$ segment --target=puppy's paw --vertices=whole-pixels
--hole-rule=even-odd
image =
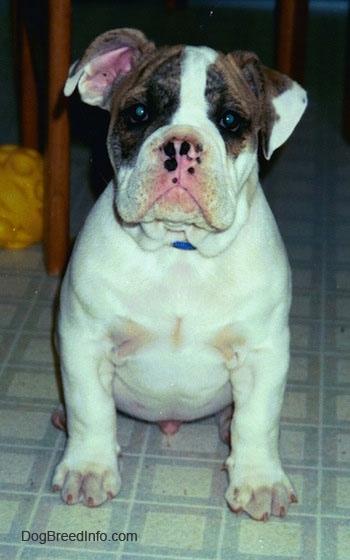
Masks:
[[[62,500],[70,506],[79,502],[83,502],[87,507],[96,507],[113,498],[118,494],[121,486],[121,479],[117,467],[113,468],[111,466],[95,463],[84,463],[70,467],[67,462],[62,461],[56,469],[52,484],[53,492],[61,491]]]
[[[279,476],[273,481],[271,481],[271,473],[266,472],[266,476],[253,477],[244,476],[240,481],[231,471],[230,480],[231,480],[227,491],[225,497],[231,510],[236,513],[241,513],[244,511],[251,517],[256,520],[263,521],[268,521],[271,515],[274,516],[285,517],[289,504],[297,502],[296,494],[291,484],[288,479],[280,469]],[[249,472],[249,467],[246,471]]]

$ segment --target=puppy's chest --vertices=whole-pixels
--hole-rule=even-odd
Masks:
[[[158,265],[144,269],[144,273],[133,281],[129,281],[127,288],[124,292],[123,297],[130,310],[152,318],[156,316],[197,316],[201,313],[206,313],[212,306],[221,305],[220,294],[225,289],[230,291],[228,286],[224,287],[225,282],[214,272],[197,269],[188,258],[184,261],[180,260],[167,266]]]
[[[153,274],[145,275],[142,281],[135,282],[123,293],[123,312],[114,317],[110,330],[116,362],[124,362],[126,358],[135,357],[140,354],[152,352],[167,352],[172,355],[188,354],[199,349],[226,361],[234,359],[236,348],[246,346],[245,332],[244,307],[235,293],[233,285],[216,272],[200,273],[189,262],[180,262],[166,270],[163,275]]]

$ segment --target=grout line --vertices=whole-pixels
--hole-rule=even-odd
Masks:
[[[156,505],[163,508],[171,508],[191,510],[198,510],[202,512],[214,512],[226,514],[234,519],[240,519],[239,515],[242,515],[242,519],[250,519],[247,513],[239,514],[236,518],[234,513],[230,511],[223,499],[223,505],[207,505],[204,503],[194,503],[188,504],[184,502],[178,501],[174,497],[174,501],[167,501],[159,502],[156,498],[153,500],[134,499],[131,494],[130,498],[114,498],[111,503],[120,504],[130,504],[130,511],[136,505],[146,506],[147,505],[152,506]],[[33,492],[15,491],[3,489],[0,494],[11,494],[14,496],[38,496],[38,501],[43,498],[59,498],[59,494],[48,492],[39,493]],[[321,513],[317,516],[321,519],[348,520],[349,518],[348,513],[329,512]],[[315,513],[306,511],[293,511],[291,508],[288,512],[288,517],[299,518],[304,518],[315,519]],[[125,531],[132,531],[129,527],[129,514],[125,518]],[[77,506],[85,509],[88,511],[90,510],[81,504]],[[271,517],[271,520],[278,522],[278,517]],[[30,528],[31,523],[29,521],[25,530]],[[205,502],[206,498],[202,498],[202,501]],[[30,519],[35,516],[33,514]]]
[[[224,540],[227,516],[229,511],[227,504],[226,503],[226,507],[221,507],[222,514],[217,541],[217,553],[216,560],[221,560],[222,556],[222,552]]]
[[[322,496],[323,473],[322,469],[323,465],[322,456],[323,451],[324,423],[324,396],[325,372],[326,325],[327,311],[326,307],[327,303],[327,267],[328,245],[327,241],[328,227],[328,214],[327,210],[328,194],[328,171],[329,163],[327,158],[322,157],[320,162],[322,182],[321,217],[321,232],[322,250],[321,265],[320,308],[321,321],[320,330],[320,378],[319,401],[319,419],[318,450],[319,454],[318,467],[318,496]],[[322,499],[318,500],[316,524],[317,532],[316,550],[319,558],[321,558],[322,552]],[[328,152],[326,144],[327,132],[324,125],[322,131],[321,141],[324,145],[321,154],[327,154]]]
[[[126,514],[125,523],[126,531],[130,527],[130,523],[132,512],[134,508],[135,503],[137,503],[136,496],[140,478],[142,471],[145,459],[147,446],[150,438],[151,426],[148,426],[144,438],[142,447],[140,453],[135,455],[139,457],[139,461],[135,476],[133,483],[133,487],[130,496],[128,500],[130,503]],[[125,545],[123,544],[117,558],[121,558]],[[122,450],[123,456],[124,454]],[[122,471],[121,474],[122,477]]]

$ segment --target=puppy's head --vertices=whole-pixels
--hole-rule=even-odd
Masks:
[[[251,199],[257,184],[257,146],[260,138],[265,157],[269,159],[275,149],[284,143],[295,127],[306,107],[306,92],[289,78],[263,66],[254,53],[237,51],[224,55],[206,47],[174,46],[157,49],[140,31],[129,29],[116,29],[99,36],[90,46],[81,60],[72,67],[65,88],[66,95],[70,95],[77,85],[83,101],[110,111],[111,118],[107,144],[116,179],[116,207],[119,216],[144,248],[152,248],[179,236],[204,247],[213,245],[207,240],[221,233],[219,247],[229,243],[247,218]]]

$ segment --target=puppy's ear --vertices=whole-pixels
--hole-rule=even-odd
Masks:
[[[262,72],[264,77],[265,91],[265,102],[267,106],[261,132],[263,153],[268,160],[274,151],[283,144],[292,133],[303,114],[307,106],[307,96],[306,92],[299,84],[288,77],[276,71],[270,69],[266,67],[262,67]]]
[[[304,89],[298,84],[287,76],[266,67],[261,64],[258,58],[254,53],[238,51],[231,54],[240,68],[249,87],[258,99],[261,111],[260,124],[263,154],[269,160],[273,152],[284,143],[291,134],[298,123],[307,106],[307,95]]]
[[[155,48],[153,43],[146,38],[142,32],[135,29],[122,28],[108,31],[97,37],[88,48],[81,60],[71,66],[64,90],[66,96],[71,95],[77,86],[83,101],[88,104],[98,106],[108,111],[110,96],[119,80],[131,70],[142,56]]]

